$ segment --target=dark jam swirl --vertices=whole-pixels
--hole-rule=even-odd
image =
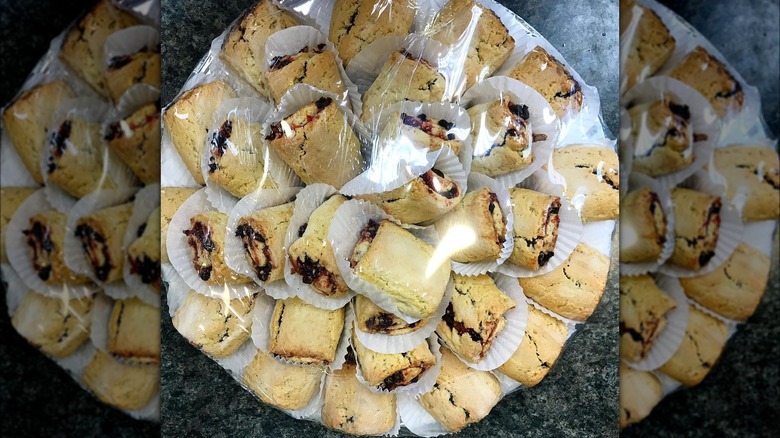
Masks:
[[[275,122],[270,125],[270,133],[265,137],[266,141],[273,141],[284,137],[285,133],[282,127],[282,122]],[[317,113],[321,112],[333,102],[333,99],[328,97],[322,97],[313,103],[317,109]],[[315,115],[307,115],[307,120],[303,125],[289,124],[289,129],[294,131],[308,123],[314,121],[317,116]]]
[[[453,140],[456,138],[454,133],[448,133],[446,132],[454,127],[454,124],[444,119],[440,119],[437,121],[427,118],[426,114],[422,113],[415,117],[406,113],[401,113],[402,124],[419,129],[431,136],[435,136],[444,140]],[[436,129],[437,126],[442,129]]]
[[[267,244],[265,237],[248,224],[240,224],[236,230],[235,235],[242,240],[246,254],[248,255],[252,262],[253,269],[257,276],[262,281],[267,281],[273,268],[271,257],[270,247]],[[265,261],[262,265],[260,259],[256,254],[258,250],[261,250]]]
[[[110,252],[106,238],[100,233],[87,224],[81,224],[76,227],[75,236],[80,238],[84,250],[88,255],[96,277],[101,281],[106,281],[112,268]]]
[[[191,229],[182,231],[188,238],[188,244],[194,251],[193,260],[193,264],[197,271],[199,276],[204,282],[210,279],[212,271],[211,254],[217,247],[211,238],[210,227],[202,222],[197,222],[193,224]],[[200,263],[201,254],[205,258],[206,264]]]
[[[456,330],[459,335],[463,335],[468,334],[473,341],[479,343],[483,343],[484,341],[482,335],[472,328],[466,327],[464,323],[455,319],[454,311],[452,303],[450,303],[447,308],[445,313],[443,319],[446,325],[452,329]]]
[[[147,255],[145,255],[141,258],[130,258],[130,273],[133,274],[140,275],[141,279],[144,284],[148,284],[154,287],[159,287],[160,283],[161,265],[159,260],[154,260]]]
[[[299,258],[292,260],[292,267],[291,272],[294,274],[299,274],[302,278],[303,283],[310,285],[327,296],[331,296],[338,292],[338,284],[335,274],[327,269],[318,261],[312,259],[306,254],[303,260]]]
[[[232,121],[228,119],[222,124],[217,132],[212,133],[210,143],[211,147],[208,167],[209,169],[209,173],[214,173],[219,167],[217,161],[222,158],[227,148],[227,143],[232,133]]]
[[[269,68],[269,71],[279,70],[285,67],[294,61],[297,57],[297,55],[310,52],[318,54],[323,53],[326,46],[324,43],[318,45],[312,49],[308,46],[306,46],[300,50],[297,54],[276,56],[277,57],[272,58]]]
[[[439,170],[434,168],[426,172],[420,176],[430,192],[435,193],[447,199],[452,199],[456,198],[460,195],[459,188],[454,182],[446,178],[444,174]],[[449,185],[449,188],[443,189],[443,188]]]
[[[54,172],[57,167],[56,161],[60,159],[67,148],[66,141],[70,136],[72,127],[70,120],[65,120],[51,138],[51,152],[48,158],[47,167],[47,171],[49,174]]]
[[[23,234],[27,237],[26,242],[33,252],[33,267],[41,281],[47,281],[51,274],[52,269],[51,262],[51,255],[56,249],[52,240],[49,227],[39,222],[34,222],[29,230],[23,230]]]

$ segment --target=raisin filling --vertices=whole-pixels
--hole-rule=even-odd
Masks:
[[[404,386],[410,384],[416,383],[419,379],[425,369],[420,369],[420,372],[413,378],[409,382],[405,382],[406,379],[404,373],[405,370],[400,370],[395,372],[389,376],[384,379],[383,382],[378,385],[379,390],[380,389],[392,391],[400,386]]]
[[[112,268],[110,252],[106,238],[100,233],[87,224],[81,224],[76,227],[75,236],[80,238],[84,250],[87,254],[95,273],[95,276],[101,281],[106,281]]]
[[[213,133],[210,142],[211,147],[208,167],[209,169],[209,173],[214,173],[219,167],[217,161],[222,158],[227,148],[227,144],[232,132],[232,120],[226,120],[220,127],[218,131]]]
[[[432,64],[429,62],[421,58],[416,57],[405,49],[401,49],[400,53],[401,52],[403,56],[409,60],[419,63],[426,66],[430,68],[434,68]]]
[[[664,217],[663,223],[664,227],[662,229],[657,222],[658,221],[654,221],[654,227],[656,228],[657,240],[658,245],[664,245],[666,241],[665,232],[666,234],[665,225],[666,221]],[[656,211],[661,210],[660,199],[656,193],[652,192],[651,191],[650,196],[651,200],[649,208],[651,215],[655,216]]]
[[[447,324],[448,327],[457,331],[459,335],[468,334],[473,341],[479,343],[483,343],[484,341],[482,335],[472,328],[466,327],[464,323],[460,321],[456,321],[455,318],[454,311],[452,303],[450,303],[447,308],[445,313],[443,317],[443,321]]]
[[[620,335],[627,334],[630,336],[633,341],[642,343],[644,346],[645,341],[641,333],[634,329],[626,327],[624,322],[619,322],[619,331]]]
[[[367,329],[373,332],[386,333],[390,331],[389,329],[393,327],[396,323],[394,315],[382,312],[376,315],[372,315],[366,322]],[[417,321],[409,324],[404,323],[402,327],[411,329],[416,327],[421,321]]]
[[[140,275],[141,279],[144,284],[149,284],[155,287],[159,287],[160,281],[161,266],[159,260],[154,260],[145,254],[142,258],[130,258],[130,273]]]
[[[311,259],[307,254],[302,261],[300,258],[293,260],[291,273],[301,275],[303,283],[310,285],[327,296],[331,296],[338,292],[338,286],[335,274],[327,269],[318,261]]]
[[[199,277],[204,281],[208,281],[211,277],[212,269],[211,253],[216,249],[216,245],[211,238],[210,227],[202,222],[196,222],[190,230],[184,230],[183,232],[188,238],[188,245],[193,248],[194,252],[193,257],[193,265],[198,273]]]
[[[502,246],[505,241],[506,227],[506,221],[501,211],[498,199],[496,193],[492,192],[488,192],[489,200],[488,209],[493,220],[498,244]]]
[[[246,254],[250,259],[254,270],[258,278],[262,281],[267,281],[273,268],[271,257],[270,248],[267,244],[265,237],[258,232],[248,224],[240,224],[236,230],[235,235],[242,240]]]
[[[268,141],[276,140],[284,137],[285,133],[282,127],[282,122],[275,122],[269,126],[271,131],[265,138]],[[318,113],[321,112],[333,102],[333,99],[328,97],[321,97],[314,103]],[[300,125],[289,123],[289,129],[294,131],[317,119],[317,115],[307,115],[305,123]]]
[[[65,120],[60,126],[56,133],[52,136],[51,141],[52,145],[48,159],[47,169],[48,173],[52,173],[56,170],[57,166],[56,162],[60,159],[67,148],[66,141],[71,136],[71,124],[70,120]]]
[[[460,193],[458,186],[452,180],[446,179],[445,175],[439,170],[434,168],[424,173],[420,177],[428,188],[429,191],[447,199],[453,199],[458,197]]]
[[[353,251],[353,254],[350,260],[350,267],[354,268],[368,250],[368,248],[378,232],[379,224],[373,220],[369,220],[366,226],[362,229],[357,243]]]
[[[446,133],[455,126],[454,124],[443,119],[437,121],[427,118],[426,114],[421,113],[417,117],[402,112],[401,119],[403,124],[421,130],[427,134],[444,140],[453,140],[456,138],[454,133]]]
[[[157,102],[158,111],[152,114],[147,114],[141,123],[129,123],[126,121],[118,121],[110,124],[107,132],[104,138],[107,141],[111,141],[125,137],[125,132],[122,127],[122,123],[125,123],[130,131],[134,131],[159,120],[159,102]]]
[[[272,58],[269,68],[269,71],[274,71],[279,70],[285,67],[293,62],[299,54],[311,52],[317,54],[323,53],[326,46],[325,44],[320,44],[310,50],[309,46],[303,47],[298,53],[290,55],[283,55]]]
[[[32,262],[34,270],[36,271],[39,278],[43,281],[47,281],[51,274],[52,269],[51,262],[51,255],[56,249],[51,237],[51,230],[43,224],[39,222],[34,222],[30,230],[23,230],[24,235],[27,236],[26,242],[33,252]]]

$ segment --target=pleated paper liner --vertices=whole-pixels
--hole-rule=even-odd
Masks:
[[[635,276],[657,271],[671,256],[674,250],[675,243],[674,212],[671,196],[668,189],[664,187],[657,181],[642,174],[637,173],[632,175],[630,179],[631,183],[627,192],[648,188],[658,195],[662,209],[666,219],[666,228],[665,241],[662,252],[658,259],[654,261],[631,263],[620,262],[620,274],[626,276]],[[632,235],[636,235],[625,224],[621,223],[621,233],[623,241],[630,239]]]
[[[692,138],[694,159],[692,164],[683,169],[656,177],[655,178],[662,187],[669,189],[680,183],[706,165],[710,160],[719,137],[720,129],[720,121],[707,99],[694,89],[682,82],[668,77],[652,77],[634,87],[624,96],[623,100],[629,107],[670,97],[676,102],[685,104],[689,107],[690,115],[690,124],[694,137],[703,138],[698,141]],[[632,139],[633,150],[632,161],[637,159],[633,156],[636,152],[636,139]]]
[[[535,271],[515,264],[507,260],[498,266],[496,271],[502,274],[514,277],[524,278],[537,276],[549,273],[567,260],[583,237],[583,226],[578,213],[564,196],[562,187],[551,182],[546,172],[542,170],[537,170],[532,177],[525,180],[520,186],[531,190],[535,190],[546,194],[560,197],[561,205],[559,212],[559,223],[557,240],[553,252],[554,254],[543,267]],[[523,220],[518,217],[512,220]]]
[[[253,212],[280,205],[294,200],[301,188],[292,188],[259,190],[241,199],[230,212],[225,239],[224,259],[228,267],[236,272],[251,278],[260,286],[266,286],[266,282],[259,279],[254,269],[246,256],[243,241],[235,233],[240,219],[251,215]]]
[[[154,209],[160,207],[160,186],[157,184],[153,184],[144,187],[136,193],[132,213],[128,221],[123,242],[126,251],[135,240],[140,237],[138,233],[141,226],[145,226],[150,215]],[[131,265],[129,261],[129,254],[126,254],[126,258],[123,265],[123,277],[128,290],[132,295],[139,298],[148,304],[156,307],[160,306],[159,288],[155,288],[150,284],[144,283],[139,273],[131,273]]]
[[[109,335],[110,327],[110,321],[115,301],[104,294],[98,294],[95,298],[91,315],[91,322],[89,338],[95,348],[104,352],[108,352]]]
[[[433,437],[447,434],[450,432],[431,415],[427,411],[420,403],[416,397],[406,394],[398,394],[398,405],[401,418],[403,425],[411,432],[416,435],[423,437]]]
[[[634,148],[631,136],[632,127],[630,114],[625,108],[620,107],[620,126],[618,142],[618,149],[620,173],[620,181],[621,187],[628,187],[633,163]]]
[[[8,258],[11,266],[28,288],[48,297],[58,296],[62,293],[67,293],[74,297],[91,295],[98,288],[93,284],[71,285],[48,285],[41,280],[33,266],[31,250],[28,246],[24,232],[29,226],[29,220],[33,215],[53,210],[52,206],[48,203],[43,188],[29,196],[19,207],[9,221],[6,231],[6,246]],[[67,252],[67,248],[59,248],[65,259]],[[66,240],[67,238],[67,226],[66,228]]]
[[[768,221],[751,222],[744,225],[742,241],[748,245],[758,250],[771,259],[774,245],[774,241],[769,237],[774,236],[777,220],[770,220]]]
[[[192,289],[207,296],[214,298],[227,298],[232,299],[250,296],[260,291],[260,287],[252,282],[240,284],[231,284],[211,285],[202,280],[194,268],[187,237],[184,233],[190,226],[190,219],[197,214],[214,210],[208,200],[204,189],[201,189],[186,200],[175,213],[168,228],[167,241],[167,246],[170,262],[187,285]]]
[[[379,223],[385,219],[391,220],[399,225],[404,226],[385,213],[378,207],[365,201],[351,200],[339,207],[332,221],[328,235],[328,239],[333,247],[339,269],[348,286],[354,291],[367,297],[378,306],[402,319],[408,323],[413,323],[420,319],[405,314],[399,310],[395,304],[382,289],[358,276],[350,266],[350,259],[360,236],[360,232],[371,219]],[[430,244],[437,249],[438,245],[438,236],[432,227],[424,228],[408,229],[412,234]],[[431,263],[451,263],[439,247],[434,253]]]

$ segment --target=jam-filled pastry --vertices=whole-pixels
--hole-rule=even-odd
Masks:
[[[211,285],[236,284],[243,284],[252,281],[247,277],[236,273],[227,266],[224,260],[224,251],[225,232],[227,224],[227,215],[221,212],[212,210],[196,214],[190,220],[190,228],[183,231],[187,238],[193,267],[201,280]]]
[[[472,165],[472,171],[481,173],[493,177],[526,168],[534,161],[532,146],[534,139],[529,121],[530,115],[526,105],[513,102],[507,98],[502,98],[490,102],[473,106],[468,111],[471,121],[474,144],[474,151]],[[535,137],[542,140],[540,134]]]
[[[632,164],[634,171],[655,177],[680,170],[691,165],[695,159],[695,153],[693,149],[694,135],[692,129],[690,110],[687,105],[676,103],[669,97],[646,104],[637,105],[629,109],[632,120],[632,134],[634,149],[634,156]]]
[[[123,280],[123,265],[125,257],[125,249],[123,243],[125,232],[133,207],[133,203],[127,203],[99,210],[76,220],[75,236],[80,239],[85,257],[95,276],[100,282],[107,283]]]
[[[365,333],[378,333],[393,336],[408,334],[416,331],[427,324],[428,319],[423,319],[412,323],[408,323],[395,315],[386,311],[375,304],[368,298],[362,295],[356,295],[354,302],[355,315],[358,329]]]
[[[621,218],[620,222],[622,239],[621,238],[620,259],[622,263],[638,263],[658,260],[662,253],[666,242],[667,226],[667,219],[660,202],[658,195],[649,188],[642,189],[629,192],[623,199],[621,203]]]
[[[675,188],[670,191],[675,213],[675,249],[668,262],[686,269],[697,271],[706,265],[714,257],[719,237],[720,224],[721,220],[720,215],[722,204],[720,197],[684,188]]]
[[[282,363],[274,358],[271,354],[258,350],[252,361],[247,366],[242,377],[243,383],[264,402],[284,410],[300,410],[307,406],[311,400],[319,392],[323,374],[325,371],[323,366],[315,365],[302,366]]]
[[[271,61],[266,74],[271,94],[277,105],[281,100],[282,96],[295,85],[301,83],[308,84],[315,88],[341,96],[346,92],[346,87],[341,75],[334,53],[326,48],[325,44],[320,44],[316,46],[305,46],[296,53],[274,57]]]
[[[620,276],[620,352],[621,356],[633,362],[638,362],[646,358],[654,343],[666,327],[667,323],[666,314],[676,307],[676,302],[657,286],[652,278],[648,275],[630,277]]]
[[[559,214],[561,205],[559,197],[523,188],[510,188],[509,192],[514,216],[518,218],[513,225],[513,231],[514,247],[508,261],[516,265],[535,271],[543,268],[554,255],[554,251],[557,241],[560,218]]]
[[[742,86],[730,72],[726,66],[700,46],[696,46],[679,65],[672,70],[669,76],[685,83],[698,91],[708,99],[716,113],[722,118],[733,112],[741,112],[745,96]]]
[[[485,358],[497,336],[506,328],[507,321],[504,314],[516,306],[514,300],[502,292],[495,284],[492,278],[484,274],[471,277],[454,274],[454,293],[441,322],[437,325],[437,332],[449,348],[471,362],[479,362]]]
[[[52,210],[36,214],[30,217],[28,228],[23,230],[31,259],[32,266],[40,280],[49,285],[70,284],[84,284],[90,282],[89,278],[71,271],[64,262],[64,235],[67,218],[65,214],[58,211]]]
[[[360,232],[360,237],[350,258],[350,265],[358,277],[383,291],[401,312],[414,318],[424,319],[434,313],[439,306],[450,277],[450,259],[437,260],[434,256],[434,247],[418,238],[408,231],[388,220],[384,220],[379,223],[371,220]]]
[[[175,313],[172,320],[174,326],[192,345],[217,358],[222,358],[230,356],[246,341],[250,338],[252,325],[252,314],[255,304],[255,296],[238,299],[224,300],[220,298],[211,298],[191,290]]]
[[[445,347],[441,348],[442,359],[441,371],[432,389],[418,398],[425,410],[430,414],[450,432],[457,432],[470,424],[478,422],[485,418],[501,398],[502,392],[498,379],[490,372],[471,369]]]
[[[108,93],[115,104],[119,104],[121,97],[132,87],[137,84],[145,84],[158,89],[160,88],[160,54],[157,46],[146,46],[138,52],[114,57],[108,60],[108,67],[105,73],[105,77]]]
[[[540,46],[536,46],[529,52],[523,58],[507,76],[518,80],[528,85],[537,91],[548,101],[558,117],[562,119],[568,114],[575,115],[580,112],[583,102],[583,95],[580,84],[566,68],[563,63],[558,60]]]
[[[160,381],[160,368],[158,364],[140,365],[124,364],[119,362],[109,354],[98,349],[91,360],[84,369],[80,382],[101,401],[117,408],[129,410],[138,410],[149,404],[152,398],[158,390]]]
[[[161,252],[161,258],[163,263],[170,263],[167,251],[167,234],[169,226],[173,216],[178,209],[191,195],[195,193],[198,189],[186,187],[161,187],[161,199],[160,220],[161,226],[160,230]]]
[[[335,254],[328,238],[329,227],[337,209],[347,200],[344,196],[338,194],[331,197],[319,206],[310,216],[307,223],[300,227],[298,231],[298,239],[291,244],[288,250],[289,260],[292,266],[291,271],[293,275],[300,275],[304,283],[309,285],[318,293],[327,297],[338,298],[342,297],[348,293],[349,289],[337,267]]]
[[[405,144],[409,144],[419,147],[424,147],[431,151],[439,150],[444,146],[449,147],[456,155],[460,153],[462,142],[457,139],[453,131],[454,123],[445,119],[437,119],[428,117],[425,113],[417,113],[395,112],[390,117],[380,137],[388,141]]]
[[[620,174],[617,154],[612,148],[597,146],[576,145],[554,150],[552,159],[555,170],[565,178],[565,195],[579,211],[583,222],[588,222],[617,219],[619,210]]]
[[[306,105],[287,117],[282,121],[271,124],[270,131],[266,138],[270,145],[296,174],[307,184],[324,183],[339,188],[362,172],[363,160],[360,150],[360,144],[347,119],[336,101],[328,97],[321,97],[316,101]]]
[[[100,132],[100,125],[96,123],[91,123],[83,119],[69,115],[58,122],[56,131],[50,133],[47,146],[46,173],[48,183],[57,185],[70,195],[76,198],[80,198],[100,188],[105,189],[111,189],[115,187],[111,172],[104,172],[105,163],[104,158],[105,149]]]
[[[252,212],[249,216],[241,217],[237,224],[235,235],[242,240],[246,258],[259,280],[269,283],[283,278],[286,257],[284,243],[286,232],[294,210],[294,203],[290,202],[282,205],[266,208]]]
[[[138,298],[134,297],[122,300],[116,300],[110,318],[108,333],[108,342],[107,349],[114,357],[122,359],[128,363],[147,364],[158,364],[160,359],[160,308],[147,304]]]
[[[105,138],[109,146],[126,165],[146,184],[159,183],[161,175],[160,152],[161,133],[160,128],[160,113],[159,102],[147,104],[125,118],[109,125],[108,131]]]
[[[471,245],[453,252],[449,257],[454,261],[464,263],[498,259],[500,255],[506,236],[506,219],[503,214],[496,194],[488,188],[483,188],[466,194],[456,208],[435,222],[435,228],[441,239],[448,238],[448,233],[463,233],[461,226],[473,232],[475,239]]]
[[[158,207],[151,212],[146,222],[140,226],[136,233],[137,238],[128,246],[128,261],[130,265],[130,274],[139,276],[142,282],[151,286],[154,290],[159,292],[161,277],[160,245],[160,208]]]
[[[13,187],[0,187],[0,263],[8,263],[8,259],[6,251],[6,231],[9,223],[15,212],[24,201],[38,189],[33,188]]]
[[[293,363],[311,365],[327,365],[335,360],[338,344],[344,327],[345,311],[344,307],[334,310],[327,310],[318,308],[307,303],[296,297],[276,301],[270,325],[270,347],[269,352],[276,357]]]
[[[48,297],[29,290],[19,306],[13,313],[11,323],[16,331],[35,347],[56,358],[63,358],[69,356],[85,342],[89,337],[91,326],[91,314],[94,302],[94,296],[87,296],[76,298]]]
[[[622,35],[634,20],[636,24],[633,33],[629,35],[631,39],[625,59],[625,65],[621,66],[624,70],[621,77],[625,84],[621,86],[623,90],[628,90],[638,83],[656,73],[671,56],[676,46],[676,41],[667,27],[656,13],[649,8],[638,4],[633,0],[620,0],[620,34]]]
[[[424,340],[412,350],[402,353],[390,354],[378,353],[366,347],[356,337],[353,333],[352,344],[365,381],[371,386],[377,389],[389,391],[416,383],[437,361],[430,350],[428,342]]]
[[[416,224],[432,220],[454,209],[461,201],[464,194],[457,182],[440,170],[434,167],[402,186],[386,192],[357,195],[355,198],[369,201],[377,205],[394,218],[405,223]]]
[[[780,219],[780,161],[777,151],[771,148],[743,145],[735,145],[722,148],[717,148],[714,153],[713,160],[715,168],[726,180],[726,197],[735,203],[742,203],[742,219],[747,222]]]
[[[621,362],[619,371],[620,383],[620,425],[621,429],[640,421],[649,415],[652,410],[660,401],[663,397],[663,389],[661,383],[653,373],[634,369]]]
[[[3,114],[3,127],[26,169],[33,178],[37,184],[43,184],[40,162],[47,139],[47,133],[54,119],[59,104],[64,100],[74,98],[75,94],[69,85],[65,81],[57,80],[35,86],[25,91],[12,103],[5,110]]]

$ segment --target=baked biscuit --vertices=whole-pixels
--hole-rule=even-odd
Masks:
[[[565,178],[565,195],[580,212],[583,222],[589,222],[614,219],[618,218],[619,204],[620,181],[618,157],[615,151],[607,147],[579,146],[571,146],[555,150],[552,159],[555,170]]]
[[[133,86],[137,84],[145,84],[158,89],[160,88],[160,54],[157,50],[157,47],[145,48],[138,52],[114,57],[108,60],[108,67],[105,73],[105,77],[106,87],[109,95],[115,104],[118,104],[122,96]]]
[[[105,137],[109,146],[117,155],[134,173],[142,181],[146,184],[159,183],[161,178],[160,151],[161,134],[160,129],[160,112],[159,103],[151,103],[144,106],[125,118],[109,125],[108,132]]]
[[[490,102],[473,106],[468,111],[471,120],[474,149],[472,165],[472,171],[484,174],[493,177],[526,168],[532,163],[535,157],[532,148],[534,139],[529,121],[530,114],[526,105],[514,103],[507,98],[501,98]],[[542,139],[538,134],[536,138]]]
[[[47,157],[46,171],[48,184],[56,184],[73,197],[80,198],[100,188],[107,189],[114,189],[115,185],[110,172],[104,172],[105,163],[104,159],[106,150],[100,132],[100,125],[96,123],[90,123],[83,119],[68,115],[57,126],[57,131],[50,133],[46,151]]]
[[[110,354],[97,350],[93,358],[84,369],[80,382],[101,401],[117,408],[129,410],[138,410],[147,405],[158,390],[160,378],[160,367],[156,365],[137,365],[123,364],[112,358]]]
[[[488,188],[483,188],[466,194],[460,204],[452,211],[435,222],[435,229],[443,240],[454,227],[464,227],[472,231],[476,237],[473,244],[452,253],[449,257],[454,261],[464,263],[499,259],[506,236],[506,219],[503,214],[496,194]]]
[[[695,153],[693,148],[694,136],[692,129],[690,110],[687,105],[675,103],[669,97],[646,104],[637,105],[629,109],[632,121],[632,137],[634,141],[634,155],[631,170],[654,177],[665,175],[683,169],[691,165],[695,159]]]
[[[649,415],[652,410],[663,397],[663,390],[660,382],[656,376],[649,372],[636,370],[629,367],[621,362],[619,375],[620,379],[620,425],[621,429],[640,421]]]
[[[566,68],[563,63],[556,59],[540,46],[536,46],[529,52],[523,58],[507,76],[521,81],[537,91],[548,101],[558,117],[562,119],[568,114],[574,115],[580,112],[583,102],[583,96],[580,84]]]
[[[386,311],[375,304],[368,298],[362,295],[356,295],[354,302],[355,315],[358,329],[365,333],[379,333],[392,336],[408,334],[416,331],[427,324],[428,319],[423,319],[412,323],[408,323],[389,312]]]
[[[149,305],[138,298],[132,298],[116,301],[110,318],[107,349],[114,357],[123,359],[128,362],[143,364],[158,364],[160,359],[160,308]]]
[[[364,346],[353,332],[352,343],[353,348],[364,378],[368,385],[380,390],[392,391],[396,389],[416,383],[437,361],[430,350],[428,342],[424,341],[411,350],[403,353],[391,354],[378,353]]]
[[[632,362],[638,362],[644,359],[652,348],[655,341],[665,328],[667,323],[666,314],[676,307],[676,302],[657,286],[652,278],[646,275],[632,277],[620,276],[620,355]]]
[[[474,370],[466,365],[446,348],[441,348],[442,364],[441,371],[432,390],[418,398],[425,410],[430,414],[450,432],[457,432],[470,424],[481,421],[499,401],[502,395],[501,387],[496,377],[489,372]]]
[[[287,229],[294,210],[294,202],[255,211],[248,216],[240,218],[237,224],[235,235],[242,240],[246,259],[252,267],[258,279],[268,283],[284,278],[285,260],[286,256],[284,244]]]
[[[606,284],[609,267],[609,257],[580,242],[575,248],[570,257],[563,263],[552,271],[539,276],[527,278],[519,278],[519,283],[527,296],[543,306],[564,317],[579,321],[584,321],[592,314],[600,300]]]
[[[698,271],[714,257],[719,235],[721,201],[720,197],[714,196],[684,188],[675,188],[670,191],[675,211],[675,249],[668,262],[686,269]]]
[[[514,247],[508,261],[516,265],[533,270],[538,270],[545,266],[554,255],[554,251],[557,241],[560,219],[559,215],[561,204],[559,197],[546,194],[523,188],[510,188],[509,190],[513,213],[514,217],[519,218],[513,222],[513,231]]]
[[[194,346],[217,358],[224,358],[230,356],[246,341],[250,338],[252,325],[252,314],[255,304],[255,296],[238,299],[232,299],[228,301],[218,298],[210,298],[191,290],[175,313],[172,319],[174,327]]]
[[[430,151],[440,150],[444,146],[449,147],[455,155],[459,154],[463,145],[461,141],[456,138],[455,133],[449,132],[455,127],[453,123],[445,119],[432,119],[424,113],[416,113],[396,112],[391,115],[380,136],[382,140],[389,142],[408,143],[418,147],[426,148]]]
[[[687,56],[669,75],[673,78],[681,81],[695,89],[708,99],[716,113],[722,118],[730,113],[741,111],[744,99],[744,92],[742,86],[723,64],[701,47],[697,45]]]
[[[26,243],[30,249],[30,255],[32,266],[40,280],[49,285],[68,284],[72,285],[90,283],[89,278],[70,270],[64,262],[64,238],[67,219],[66,214],[53,210],[32,215],[29,220],[29,228],[22,230],[25,236]]]
[[[182,232],[187,236],[193,267],[201,280],[211,285],[240,284],[251,282],[250,278],[239,274],[231,270],[224,261],[224,247],[227,217],[224,213],[213,210],[196,214],[190,220],[190,228]]]
[[[723,322],[703,312],[694,306],[690,306],[686,333],[680,346],[671,359],[659,368],[660,371],[688,387],[697,385],[703,380],[718,360],[728,338],[728,329]]]
[[[126,203],[120,205],[98,210],[80,218],[76,221],[75,236],[80,239],[85,256],[96,278],[103,283],[109,283],[123,280],[123,267],[125,257],[124,238],[126,228],[133,209],[133,203]]]
[[[6,251],[6,230],[12,217],[21,204],[32,194],[38,189],[33,188],[13,187],[0,187],[0,263],[9,263]]]
[[[276,357],[293,363],[311,365],[327,365],[336,360],[336,352],[344,326],[345,312],[344,307],[334,310],[327,310],[318,308],[307,303],[296,297],[276,301],[270,327],[270,353]]]
[[[148,285],[156,291],[159,291],[161,280],[160,241],[160,208],[158,207],[151,212],[147,220],[138,230],[136,234],[137,238],[128,246],[128,261],[130,265],[130,274],[138,275],[143,283]]]
[[[622,77],[626,81],[625,90],[629,90],[635,85],[656,73],[672,55],[676,46],[676,41],[658,15],[652,10],[633,1],[629,2],[621,1],[620,15],[621,27],[620,31],[621,36],[633,19],[633,14],[638,14],[636,25],[628,50],[622,69]]]
[[[326,48],[324,43],[313,47],[306,46],[297,53],[273,58],[266,73],[266,77],[272,97],[277,104],[281,101],[282,96],[295,85],[301,83],[308,84],[315,88],[341,96],[346,92],[346,84],[342,77],[334,53]]]
[[[743,202],[742,215],[743,220],[747,222],[753,221],[774,220],[780,218],[780,162],[777,151],[770,148],[740,145],[716,149],[713,158],[714,167],[726,180],[726,197],[734,202]]]
[[[307,406],[320,389],[324,368],[316,365],[294,365],[281,363],[273,358],[271,354],[258,350],[254,358],[245,369],[241,381],[257,396],[264,402],[284,410],[299,410]]]
[[[193,194],[198,190],[194,188],[180,187],[161,187],[161,201],[160,220],[161,226],[160,230],[161,252],[161,258],[163,263],[170,263],[167,251],[167,234],[168,228],[173,216],[180,206]]]
[[[638,263],[658,260],[662,254],[666,242],[667,226],[667,219],[660,202],[658,195],[649,188],[643,188],[628,193],[621,202],[621,216],[620,225],[622,238],[620,244],[620,261],[624,263]]]

